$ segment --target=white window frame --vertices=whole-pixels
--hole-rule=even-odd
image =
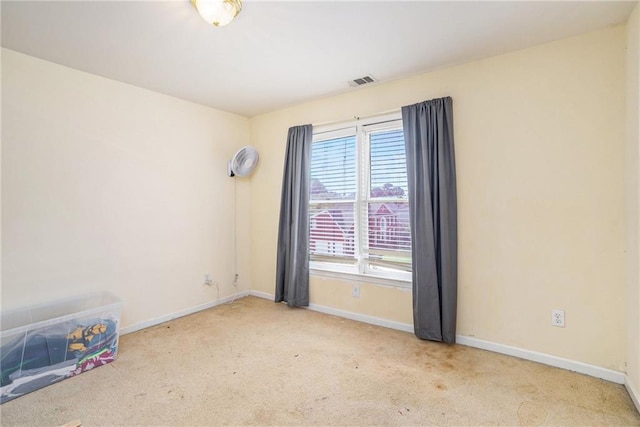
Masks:
[[[394,113],[357,120],[352,122],[318,127],[314,127],[313,143],[348,136],[356,136],[356,148],[357,152],[356,165],[356,174],[358,180],[354,205],[354,226],[355,230],[354,249],[356,264],[352,265],[322,261],[310,261],[311,274],[320,276],[331,277],[405,288],[411,287],[412,272],[372,270],[363,258],[364,251],[362,250],[367,241],[367,237],[362,231],[361,222],[367,218],[368,203],[370,202],[370,196],[369,133],[401,128],[402,124],[401,112]]]

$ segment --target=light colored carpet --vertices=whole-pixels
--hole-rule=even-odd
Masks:
[[[43,426],[64,424],[79,418],[84,426],[145,425],[284,425],[288,424],[357,425],[640,425],[640,416],[622,386],[571,372],[459,345],[449,346],[420,340],[411,334],[369,325],[302,309],[290,309],[283,305],[248,296],[238,301],[121,337],[118,361],[3,404],[0,409],[2,426],[25,425]]]

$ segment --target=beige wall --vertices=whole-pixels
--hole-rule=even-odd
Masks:
[[[262,153],[262,161],[251,181],[252,288],[261,292],[274,293],[275,251],[285,142],[288,126],[335,121],[382,112],[415,102],[448,95],[453,97],[454,105],[459,207],[459,334],[546,353],[617,370],[624,370],[625,355],[625,177],[624,172],[625,130],[625,26],[620,26],[549,44],[389,83],[366,88],[251,118],[251,141]],[[411,322],[411,293],[373,284],[362,285],[360,301],[350,297],[351,282],[311,277],[311,302],[406,323]],[[552,308],[566,310],[566,328],[553,328],[550,323]]]
[[[110,290],[124,300],[123,327],[210,302],[233,293],[233,223],[234,181],[226,176],[226,162],[237,148],[249,142],[248,119],[85,73],[4,49],[2,53],[2,308],[6,309],[91,291]],[[248,238],[244,231],[239,249],[240,288],[249,289]],[[241,211],[248,211],[248,182],[239,182],[238,197]],[[220,291],[202,285],[206,272],[220,284]],[[238,217],[239,229],[248,229],[247,213]]]
[[[232,294],[234,239],[238,244],[239,288],[274,293],[275,251],[286,129],[296,124],[341,121],[356,115],[370,115],[438,96],[453,96],[454,105],[459,204],[459,333],[618,370],[627,370],[637,390],[640,383],[638,305],[638,144],[637,81],[631,77],[638,66],[638,7],[629,24],[407,79],[358,90],[248,119],[56,65],[2,49],[2,309],[107,288],[125,300],[123,327],[167,315]],[[403,323],[411,323],[411,295],[407,290],[361,282],[361,298],[351,298],[351,281],[313,276],[311,283],[311,302]],[[260,165],[251,180],[230,180],[223,167],[235,150],[250,141],[262,152]],[[567,328],[550,327],[552,308],[566,309]],[[203,275],[209,271],[221,289],[202,287]],[[625,117],[625,40],[632,50],[627,53],[627,121]],[[625,243],[625,215],[633,237]],[[235,239],[233,203],[238,203]],[[636,157],[625,165],[625,149]],[[625,120],[631,130],[625,147]],[[625,271],[625,244],[630,254]]]
[[[640,353],[640,283],[639,270],[640,254],[638,248],[640,237],[639,194],[640,190],[639,181],[640,155],[639,151],[640,143],[639,103],[640,91],[640,5],[637,5],[627,23],[627,115],[626,163],[627,201],[627,330],[627,370],[628,380],[636,393],[636,399],[640,399]]]

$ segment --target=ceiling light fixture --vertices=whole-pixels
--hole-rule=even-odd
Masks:
[[[229,24],[240,12],[242,8],[242,4],[241,0],[191,0],[191,2],[198,11],[200,15],[206,22],[215,26],[223,26]]]

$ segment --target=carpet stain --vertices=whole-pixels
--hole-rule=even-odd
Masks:
[[[448,390],[448,388],[442,381],[438,381],[434,383],[435,387],[439,390],[444,391]]]
[[[520,426],[537,426],[542,425],[545,421],[548,414],[546,409],[542,406],[530,401],[525,401],[520,404],[517,413]]]
[[[450,371],[456,369],[454,365],[450,363],[445,361],[446,362],[442,362],[440,365],[441,368],[446,371]]]
[[[538,392],[538,388],[535,386],[531,384],[523,384],[525,385],[520,385],[516,386],[516,391],[520,392],[518,393],[530,395],[535,394]]]
[[[269,425],[273,425],[275,421],[275,418],[273,414],[262,408],[261,408],[253,412],[253,420],[249,424]]]

